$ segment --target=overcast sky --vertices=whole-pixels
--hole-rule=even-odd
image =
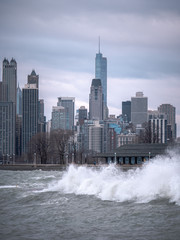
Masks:
[[[27,76],[34,69],[39,76],[40,82],[40,96],[45,102],[45,114],[50,120],[52,107],[57,104],[57,98],[61,96],[76,97],[76,109],[83,105],[88,108],[89,95],[91,82],[95,75],[95,55],[98,50],[98,37],[101,36],[101,51],[107,59],[108,65],[108,106],[111,114],[121,114],[122,102],[130,99],[138,91],[143,91],[148,98],[148,109],[156,109],[160,104],[169,103],[176,107],[178,130],[178,136],[180,136],[180,0],[79,0],[0,0],[0,57],[2,62],[4,58],[15,58],[18,65],[18,81],[21,88],[27,83]],[[2,63],[1,64],[1,77],[2,75]]]

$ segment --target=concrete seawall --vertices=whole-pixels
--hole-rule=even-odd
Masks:
[[[37,165],[31,164],[17,164],[11,165],[13,164],[8,164],[6,165],[0,165],[0,170],[20,171],[30,171],[35,170],[52,171],[62,171],[67,169],[69,165],[51,164],[35,164]],[[80,166],[96,168],[96,169],[99,168],[108,166],[108,164],[98,165],[88,164],[79,165],[81,164],[75,164],[75,166]],[[117,166],[122,168],[123,169],[130,169],[134,168],[141,167],[141,165],[128,165],[130,164],[124,165],[120,165],[118,164]]]
[[[36,164],[38,165],[30,164],[18,164],[10,165],[12,164],[8,164],[6,165],[0,165],[0,170],[5,170],[22,171],[27,171],[36,170],[51,171],[51,170],[56,171],[61,171],[66,169],[67,167],[66,165],[50,164]]]

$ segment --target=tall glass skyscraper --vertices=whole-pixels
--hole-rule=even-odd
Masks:
[[[123,120],[126,122],[130,122],[131,120],[131,101],[123,101],[122,104],[122,110]]]
[[[95,63],[95,78],[97,79],[101,79],[102,88],[103,90],[104,99],[104,103],[107,107],[107,59],[104,57],[103,56],[101,52],[100,54],[100,43],[99,45],[99,53],[96,54]]]
[[[73,97],[58,97],[58,101],[57,106],[61,106],[65,108],[65,129],[68,130],[73,130],[74,128],[74,112],[75,102],[75,98]]]
[[[22,115],[23,119],[22,130],[22,151],[23,153],[28,152],[29,146],[29,142],[33,136],[37,134],[38,130],[38,89],[36,85],[37,84],[26,84],[24,88],[22,90]]]

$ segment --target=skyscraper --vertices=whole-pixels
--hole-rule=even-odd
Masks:
[[[4,101],[3,100],[3,84],[0,80],[0,102]]]
[[[36,75],[35,69],[34,71],[33,69],[30,75],[28,75],[28,84],[36,84],[36,87],[39,88],[39,75]]]
[[[164,113],[160,113],[157,111],[151,111],[153,110],[149,111],[148,112],[149,125],[148,125],[150,132],[151,143],[167,143],[167,115]]]
[[[73,130],[74,128],[74,112],[75,98],[73,97],[59,97],[58,100],[57,106],[61,106],[65,108],[65,129],[68,130]]]
[[[84,122],[84,120],[87,120],[87,109],[83,106],[82,105],[79,109],[78,121],[81,126]]]
[[[45,123],[46,121],[46,117],[44,115],[44,101],[43,99],[39,99],[38,102],[38,132],[46,132],[46,125],[45,127],[46,123]]]
[[[103,109],[104,105],[103,98],[103,93],[101,81],[100,79],[93,79],[92,82],[90,90],[89,101],[89,116],[90,120],[103,120]]]
[[[90,151],[100,153],[104,152],[104,123],[103,125],[100,121],[92,120],[85,120],[84,125],[84,130],[82,138],[83,140],[82,145],[82,149],[86,151]]]
[[[130,122],[131,120],[131,101],[123,101],[122,104],[122,110],[123,120],[125,121],[126,119],[126,122]]]
[[[102,86],[103,92],[103,100],[106,107],[107,105],[107,59],[104,57],[103,56],[101,52],[100,54],[100,40],[99,42],[99,51],[96,55],[95,62],[95,78],[97,79],[101,79]]]
[[[4,59],[3,64],[3,76],[2,78],[4,87],[3,85],[3,89],[4,93],[3,95],[4,97],[4,101],[13,102],[13,103],[16,108],[16,102],[17,78],[17,64],[15,60],[15,59],[12,58],[10,62],[6,59]]]
[[[53,106],[52,111],[52,117],[51,126],[51,130],[60,129],[64,129],[65,131],[66,127],[66,120],[65,122],[66,117],[65,115],[66,113],[65,108],[61,106]]]
[[[19,86],[19,85],[18,83],[17,94],[17,108],[16,112],[17,110],[17,115],[22,115],[22,91]]]
[[[94,152],[101,153],[105,150],[103,150],[104,144],[103,138],[104,134],[104,126],[102,123],[101,125],[99,121],[94,121],[92,125],[89,126],[88,131],[89,148],[89,150]]]
[[[17,99],[16,116],[16,154],[17,156],[21,156],[22,152],[22,91],[19,86],[19,85],[18,83],[17,94]]]
[[[21,156],[22,152],[22,115],[18,115],[17,113],[16,118],[16,154],[17,156]]]
[[[9,163],[10,159],[14,158],[15,152],[15,109],[12,101],[8,102],[0,102],[0,158],[6,159],[7,163],[8,161]]]
[[[175,139],[176,139],[176,118],[175,120],[176,116],[176,108],[170,104],[163,104],[158,107],[158,109],[159,113],[163,113],[167,115],[167,121],[168,129],[170,129],[170,131],[168,131],[168,137],[167,135],[168,140]]]
[[[135,127],[137,127],[137,125],[141,125],[146,122],[147,122],[148,118],[148,113],[147,115],[148,107],[148,100],[146,96],[145,98],[142,92],[137,92],[136,95],[136,97],[132,97],[131,100],[131,120]]]
[[[6,156],[6,159],[9,163],[13,158],[14,160],[15,152],[15,135],[16,113],[16,101],[17,79],[17,64],[15,60],[13,58],[10,62],[6,59],[4,59],[3,62],[2,82],[1,83],[1,95],[0,100],[1,98],[0,107],[0,156]]]
[[[45,124],[44,107],[44,101],[43,99],[39,99],[38,106],[38,132],[45,132]],[[35,84],[37,89],[39,90],[39,79],[39,75],[37,75],[34,69],[33,69],[30,75],[28,75],[27,82],[29,84]],[[39,92],[38,90],[38,95],[39,93]]]
[[[38,89],[36,84],[26,84],[24,88],[22,90],[22,114],[23,118],[22,129],[22,152],[24,153],[28,151],[28,145],[31,139],[38,131]]]

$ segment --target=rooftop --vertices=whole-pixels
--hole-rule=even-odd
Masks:
[[[93,79],[92,82],[92,86],[98,87],[101,86],[101,79]]]

